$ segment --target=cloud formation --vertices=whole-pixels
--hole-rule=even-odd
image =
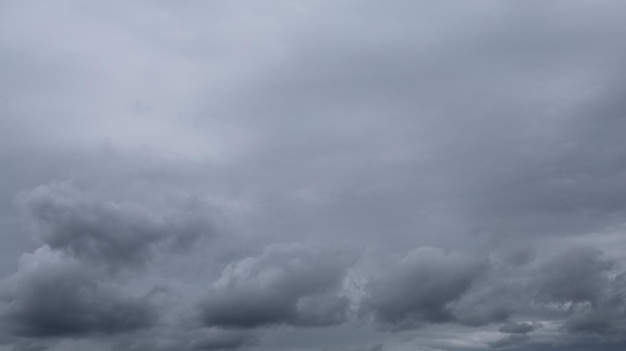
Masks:
[[[169,332],[161,330],[141,337],[128,340],[123,340],[115,345],[116,349],[127,351],[146,351],[150,350],[163,351],[172,351],[176,350],[195,351],[231,350],[246,346],[255,345],[258,343],[257,337],[253,334],[246,332],[216,329],[195,329],[193,330],[179,330],[175,332]]]
[[[91,335],[124,333],[150,327],[156,322],[157,316],[155,308],[146,297],[134,296],[126,294],[114,285],[106,281],[106,277],[84,266],[78,261],[66,258],[43,247],[32,254],[25,255],[20,262],[20,271],[3,282],[1,291],[3,302],[0,315],[0,319],[4,331],[16,336],[40,338],[67,337],[81,337]]]
[[[509,322],[500,326],[498,330],[503,333],[520,334],[526,334],[536,329],[541,326],[541,324],[524,322],[522,323]]]
[[[216,230],[211,218],[214,214],[200,204],[190,204],[185,208],[169,208],[158,211],[137,203],[109,201],[98,199],[67,184],[48,184],[23,195],[19,198],[29,217],[38,227],[40,240],[52,249],[61,251],[79,259],[103,265],[114,270],[125,267],[142,266],[151,258],[156,247],[161,246],[173,248],[192,245],[200,236],[213,236]]]
[[[326,326],[345,322],[348,305],[347,297],[339,295],[338,290],[345,274],[347,259],[342,253],[297,246],[268,247],[259,257],[244,259],[225,268],[221,276],[212,286],[206,299],[201,304],[201,319],[205,325],[226,328],[250,328],[275,325],[311,326]]]
[[[364,308],[373,312],[376,320],[381,323],[390,325],[395,329],[413,328],[424,323],[442,323],[455,321],[455,317],[449,308],[449,304],[457,300],[468,291],[472,284],[484,270],[486,263],[478,259],[457,253],[446,253],[441,250],[432,248],[421,248],[411,252],[394,266],[388,268],[378,277],[369,282],[369,290],[364,302]]]
[[[0,351],[17,350],[222,350],[275,351],[432,349],[462,351],[496,348],[525,351],[598,349],[623,350],[626,339],[625,173],[626,85],[621,79],[626,51],[625,3],[617,0],[528,2],[479,1],[453,4],[427,0],[383,2],[346,0],[169,2],[60,0],[55,2],[0,1],[0,292]]]

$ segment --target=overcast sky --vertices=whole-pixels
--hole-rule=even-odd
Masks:
[[[619,0],[515,0],[430,1],[414,0],[32,1],[0,1],[0,351],[86,350],[103,351],[454,351],[487,350],[539,351],[626,350],[626,2]]]

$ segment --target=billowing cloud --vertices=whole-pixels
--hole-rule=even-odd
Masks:
[[[226,267],[221,276],[212,286],[206,298],[200,305],[202,322],[208,326],[216,326],[226,328],[250,328],[275,325],[313,326],[326,326],[340,323],[345,320],[349,302],[346,297],[340,295],[338,291],[346,270],[347,256],[334,250],[326,251],[312,248],[289,245],[268,248],[260,256],[247,258]]]
[[[449,309],[449,305],[457,300],[466,292],[485,268],[486,263],[481,260],[458,253],[449,253],[433,248],[421,248],[411,252],[396,264],[387,268],[369,282],[368,295],[364,301],[364,311],[371,311],[378,322],[384,325],[389,325],[393,328],[402,329],[415,327],[425,323],[442,323],[455,321],[455,317]]]
[[[20,271],[1,283],[2,302],[0,309],[0,321],[3,331],[16,336],[42,338],[65,337],[78,337],[92,335],[124,333],[150,327],[156,322],[158,316],[155,308],[146,297],[131,295],[122,291],[114,285],[106,281],[106,277],[84,266],[78,261],[66,258],[43,247],[32,254],[25,254],[20,263]]]
[[[568,316],[563,325],[564,329],[571,333],[596,334],[622,334],[626,325],[626,286],[625,273],[622,268],[617,269],[615,261],[605,256],[597,250],[587,247],[578,247],[562,252],[544,264],[538,277],[538,290],[537,301],[546,303],[548,308],[565,312]]]
[[[93,195],[81,191],[67,184],[48,184],[23,195],[19,198],[29,218],[33,220],[38,228],[39,239],[52,249],[61,251],[79,259],[103,265],[109,268],[114,269],[130,266],[142,266],[149,260],[158,246],[174,248],[192,245],[201,236],[209,237],[215,235],[215,227],[212,218],[215,214],[201,204],[191,203],[182,208],[166,208],[159,211],[137,203],[108,201],[99,199]]]
[[[626,198],[625,85],[622,79],[626,54],[625,2],[619,0],[527,2],[482,1],[476,2],[338,0],[173,2],[60,0],[53,2],[0,1],[0,350],[247,350],[251,351],[322,350],[402,350],[424,348],[453,351],[501,348],[526,351],[600,349],[623,350],[626,342]]]
[[[592,248],[574,248],[561,253],[541,267],[538,279],[538,298],[553,302],[564,304],[571,303],[588,303],[593,305],[597,304],[608,285],[607,274],[614,264],[610,259],[602,257],[602,253]]]

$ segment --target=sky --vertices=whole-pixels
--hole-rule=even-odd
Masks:
[[[626,45],[626,1],[610,0],[444,0],[279,0],[153,1],[0,0],[0,351],[215,351],[467,351],[490,350],[535,351],[625,350],[626,346]]]

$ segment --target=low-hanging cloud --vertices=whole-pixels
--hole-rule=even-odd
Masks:
[[[58,250],[82,260],[102,265],[114,270],[126,267],[143,266],[152,256],[156,247],[168,247],[173,249],[192,245],[199,237],[212,237],[217,233],[214,221],[215,210],[198,203],[191,203],[178,208],[155,209],[140,203],[103,200],[65,183],[55,183],[41,186],[20,196],[20,203],[25,210],[28,219],[33,221],[37,229],[39,239],[53,250]]]
[[[250,328],[277,325],[310,326],[327,326],[345,322],[348,305],[347,298],[339,294],[338,290],[346,271],[348,257],[334,250],[326,251],[304,246],[287,245],[267,248],[260,256],[247,258],[232,264],[225,268],[220,278],[212,286],[206,298],[200,305],[202,322],[206,325],[227,328]]]
[[[540,327],[541,325],[540,323],[536,323],[522,322],[520,323],[512,322],[501,325],[498,330],[503,333],[518,334],[526,334]]]
[[[158,318],[157,311],[147,297],[133,296],[107,281],[107,277],[73,259],[62,256],[43,247],[32,254],[25,255],[22,259],[20,270],[12,276],[2,281],[0,293],[3,297],[0,303],[0,323],[3,331],[14,336],[40,338],[69,337],[81,337],[92,335],[125,333],[147,328],[155,324]]]
[[[185,350],[353,350],[383,347],[390,351],[425,348],[452,351],[481,350],[497,347],[512,350],[623,350],[626,339],[625,217],[626,85],[622,79],[626,54],[623,1],[482,1],[476,2],[336,0],[171,2],[66,0],[53,2],[0,1],[0,324],[0,349]]]
[[[180,328],[173,330],[167,330],[157,329],[148,333],[123,340],[115,344],[116,349],[124,351],[199,351],[232,350],[247,346],[253,346],[258,344],[258,337],[253,333],[247,331],[227,330],[212,328],[190,329]]]
[[[439,249],[431,248],[421,248],[413,251],[397,263],[389,267],[378,276],[369,281],[367,295],[363,303],[364,311],[373,313],[375,320],[385,326],[389,326],[393,329],[401,329],[412,328],[427,323],[440,323],[451,322],[456,319],[448,305],[456,301],[468,291],[472,284],[486,268],[486,261],[459,253],[447,253]]]
[[[626,331],[626,274],[621,267],[617,267],[615,261],[596,249],[588,247],[574,247],[558,254],[540,267],[540,271],[537,276],[537,291],[536,302],[545,303],[548,310],[554,308],[565,313],[566,317],[562,328],[569,333],[578,334],[594,334],[619,335]]]

